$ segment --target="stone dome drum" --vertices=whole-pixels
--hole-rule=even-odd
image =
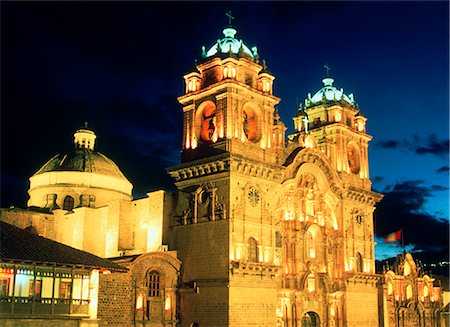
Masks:
[[[76,130],[74,137],[75,148],[68,153],[55,155],[42,166],[30,179],[29,199],[28,206],[44,207],[52,209],[72,209],[78,207],[96,207],[104,205],[113,200],[131,199],[132,185],[113,161],[103,154],[94,150],[96,134],[87,128]]]

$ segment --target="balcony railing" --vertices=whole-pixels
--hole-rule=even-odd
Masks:
[[[85,299],[46,298],[28,297],[0,297],[0,317],[4,315],[43,316],[65,316],[69,315],[84,316],[89,317],[89,300]]]

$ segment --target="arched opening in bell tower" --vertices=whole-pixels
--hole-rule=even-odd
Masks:
[[[302,318],[301,326],[304,327],[319,327],[320,325],[320,320],[318,314],[314,312],[310,311],[310,312],[305,313]]]

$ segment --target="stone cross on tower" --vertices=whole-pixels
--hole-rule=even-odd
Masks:
[[[306,115],[302,120],[304,123],[304,127],[305,133],[308,133],[309,123],[308,117]]]
[[[226,17],[227,15],[229,22],[230,27],[231,25],[231,23],[234,18],[231,13],[231,11],[229,11],[226,13]]]

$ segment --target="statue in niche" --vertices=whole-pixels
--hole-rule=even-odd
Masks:
[[[313,216],[314,216],[315,212],[315,199],[314,192],[312,188],[311,188],[307,190],[306,196],[305,207],[305,211],[306,215]]]
[[[215,111],[211,113],[205,112],[202,117],[201,130],[201,136],[203,140],[208,141],[212,141],[214,142],[216,131],[216,116]]]
[[[183,209],[182,220],[183,225],[187,225],[189,221],[190,217],[190,214],[191,210],[189,209],[185,209],[184,211]]]

